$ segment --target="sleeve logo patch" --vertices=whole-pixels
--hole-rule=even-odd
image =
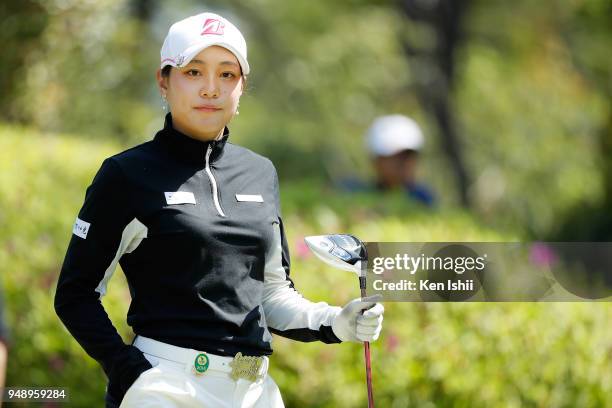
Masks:
[[[260,202],[260,203],[264,201],[262,196],[260,195],[237,194],[236,194],[236,200],[240,202]]]
[[[73,227],[73,234],[83,239],[86,239],[91,224],[87,222],[82,220],[77,217],[75,223]]]
[[[192,192],[180,191],[175,192],[164,192],[166,200],[168,205],[177,204],[196,204],[195,196]]]

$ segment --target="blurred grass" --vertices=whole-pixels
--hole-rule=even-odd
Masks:
[[[612,309],[605,303],[580,304],[570,303],[527,304],[515,303],[425,304],[387,303],[383,335],[373,346],[373,376],[377,405],[383,407],[603,407],[612,405]],[[85,191],[103,158],[121,150],[122,146],[102,141],[88,141],[67,135],[40,134],[30,129],[0,125],[0,262],[6,295],[8,322],[12,329],[7,386],[45,386],[68,387],[73,406],[101,406],[106,381],[102,371],[80,348],[63,327],[53,311],[52,298],[58,274],[71,233],[72,224],[84,198]],[[431,211],[405,202],[400,195],[345,195],[314,182],[304,181],[281,185],[284,223],[292,251],[292,275],[297,287],[308,299],[342,305],[358,295],[357,281],[351,275],[334,272],[309,255],[301,240],[305,235],[347,231],[367,241],[512,241],[521,239],[517,231],[495,231],[470,214],[454,210]],[[287,407],[357,407],[366,405],[362,347],[356,344],[326,345],[317,343],[301,344],[275,336],[271,374],[280,386]],[[126,342],[131,339],[131,330],[124,324],[130,296],[120,271],[113,278],[104,304]]]

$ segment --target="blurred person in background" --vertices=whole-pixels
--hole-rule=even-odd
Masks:
[[[434,197],[430,190],[424,185],[417,182],[417,175],[420,152],[424,144],[424,137],[422,131],[416,122],[410,118],[399,114],[378,117],[373,122],[366,135],[368,149],[372,159],[377,179],[377,188],[384,191],[399,189],[403,189],[409,197],[423,204],[430,206],[434,204]]]
[[[417,177],[421,150],[424,144],[424,137],[421,129],[415,121],[403,115],[395,114],[379,117],[375,119],[366,134],[366,146],[371,159],[376,178],[374,186],[360,180],[350,179],[341,181],[340,187],[348,191],[392,191],[399,190],[404,191],[407,197],[426,206],[433,206],[435,202],[434,195],[427,186],[418,182]]]
[[[100,363],[109,379],[106,398],[107,407],[195,407],[284,407],[278,386],[267,373],[272,347],[272,333],[300,341],[320,341],[328,343],[376,341],[382,328],[383,305],[358,298],[341,307],[307,301],[295,288],[290,275],[289,251],[281,217],[278,176],[271,161],[247,149],[227,142],[230,135],[227,125],[238,112],[238,104],[250,70],[245,39],[233,24],[217,14],[203,13],[173,23],[161,48],[161,64],[156,74],[159,92],[170,107],[163,128],[149,141],[105,159],[86,192],[85,201],[77,217],[57,286],[54,310],[83,349]],[[118,263],[123,267],[132,299],[126,320],[137,335],[130,345],[124,343],[99,301]]]

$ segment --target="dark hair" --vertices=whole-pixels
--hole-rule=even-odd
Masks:
[[[419,151],[417,150],[409,149],[405,149],[398,153],[398,156],[399,154],[402,158],[403,159],[408,159],[414,157],[418,157],[419,155]]]
[[[171,65],[165,65],[161,72],[161,76],[164,77],[168,77],[170,76],[170,72],[172,67]]]

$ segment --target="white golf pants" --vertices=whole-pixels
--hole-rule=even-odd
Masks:
[[[207,353],[210,364],[208,369],[203,374],[196,374],[192,364],[199,352],[163,343],[139,336],[134,343],[144,354],[154,367],[142,373],[126,393],[120,407],[125,408],[167,408],[171,407],[240,408],[285,408],[278,386],[267,373],[268,361],[266,356],[261,371],[261,377],[254,382],[240,378],[236,381],[230,377],[229,363],[233,358],[217,356]]]

